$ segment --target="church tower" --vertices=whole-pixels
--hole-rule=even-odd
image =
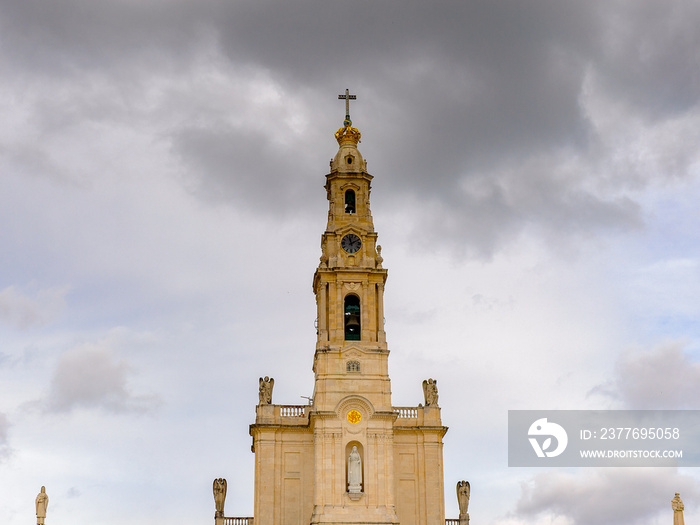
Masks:
[[[272,405],[272,379],[260,378],[260,401],[256,409],[256,421],[250,428],[255,456],[255,525],[376,524],[441,525],[445,524],[442,451],[442,439],[447,429],[441,424],[436,382],[431,379],[423,382],[425,404],[414,407],[396,407],[392,405],[383,305],[384,286],[387,279],[370,209],[371,176],[357,147],[361,135],[350,120],[348,104],[355,97],[347,92],[338,97],[346,101],[346,117],[342,127],[335,133],[339,148],[331,162],[325,185],[329,205],[327,226],[322,235],[320,263],[314,274],[313,285],[317,306],[317,339],[313,362],[315,381],[313,397],[308,406]]]

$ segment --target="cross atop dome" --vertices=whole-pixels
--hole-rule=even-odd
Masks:
[[[349,143],[356,144],[360,142],[361,134],[357,128],[352,127],[352,122],[349,113],[349,101],[358,99],[356,95],[351,95],[348,89],[346,89],[344,94],[338,95],[338,100],[345,100],[346,112],[345,119],[341,128],[336,131],[335,136],[339,144]]]
[[[351,95],[348,89],[346,89],[344,94],[338,95],[338,99],[345,100],[345,104],[346,114],[344,124],[346,126],[351,126],[352,123],[350,118],[349,111],[349,100],[356,100],[356,95]]]

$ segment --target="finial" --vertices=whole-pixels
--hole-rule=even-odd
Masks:
[[[351,95],[348,89],[346,89],[344,94],[338,96],[338,100],[345,100],[346,112],[345,119],[342,126],[335,134],[336,139],[340,145],[347,143],[352,143],[356,145],[360,140],[361,135],[357,128],[353,128],[349,113],[349,101],[357,99],[356,95]]]

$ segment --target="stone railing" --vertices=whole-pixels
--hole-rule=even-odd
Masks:
[[[314,405],[283,405],[261,404],[256,407],[256,424],[270,424],[295,427],[308,425],[310,413],[314,410]],[[441,426],[440,408],[435,406],[419,407],[391,407],[395,415],[394,426],[398,427],[433,426]]]
[[[273,424],[287,426],[296,426],[308,424],[309,412],[313,407],[310,405],[283,405],[261,404],[256,407],[256,424]]]
[[[305,408],[309,405],[280,405],[280,417],[304,417],[305,413]],[[241,525],[239,524],[233,524],[236,525]]]
[[[394,412],[396,413],[398,418],[412,418],[414,419],[418,417],[418,407],[392,407]]]
[[[440,411],[439,407],[433,406],[419,407],[391,407],[396,417],[394,424],[395,427],[438,426],[441,426]]]
[[[223,525],[254,525],[254,517],[223,517]]]
[[[445,525],[458,525],[460,524],[460,520],[458,519],[445,519]]]

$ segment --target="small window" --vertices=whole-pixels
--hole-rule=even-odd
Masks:
[[[351,373],[359,373],[360,371],[360,362],[358,361],[348,361],[346,364],[346,372]]]
[[[355,194],[354,190],[347,190],[345,193],[345,213],[351,213],[349,214],[355,213]]]

